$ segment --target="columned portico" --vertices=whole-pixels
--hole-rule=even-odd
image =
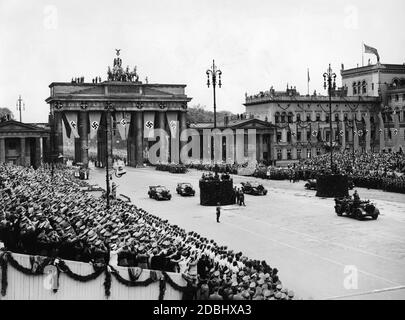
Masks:
[[[111,140],[111,134],[106,141],[106,130],[110,131],[113,126],[107,126],[103,115],[107,105],[111,106],[111,112],[116,115],[123,114],[126,121],[117,120],[113,125],[120,134],[122,140],[126,140],[127,146],[127,163],[131,166],[142,166],[147,155],[144,151],[151,145],[146,143],[144,131],[153,128],[162,128],[170,134],[169,126],[166,117],[167,113],[174,114],[178,122],[177,132],[186,128],[186,116],[187,104],[191,99],[185,93],[186,85],[176,84],[145,84],[141,82],[135,68],[133,72],[122,68],[122,61],[117,50],[117,56],[114,60],[114,66],[108,70],[108,81],[88,83],[80,82],[51,83],[50,88],[50,96],[46,101],[50,106],[53,116],[55,148],[59,153],[63,153],[63,143],[62,126],[66,125],[67,131],[74,131],[77,138],[75,145],[75,161],[87,164],[89,160],[89,139],[88,132],[91,132],[90,136],[97,136],[97,159],[101,165],[105,165],[107,140]],[[122,126],[126,126],[124,130],[120,130]],[[126,137],[121,133],[125,131]],[[111,153],[111,147],[107,152]],[[176,160],[180,157],[175,156]]]
[[[25,137],[21,137],[20,140],[20,164],[23,166],[27,165],[26,164],[26,152]]]
[[[1,138],[0,136],[0,164],[3,163],[5,163],[5,138]]]
[[[42,145],[43,150],[41,150],[41,139],[49,140],[50,134],[50,129],[29,124],[19,122],[12,120],[11,120],[0,123],[0,164],[5,163],[12,163],[16,165],[31,166],[37,169],[41,164],[41,159],[49,154],[49,149]]]

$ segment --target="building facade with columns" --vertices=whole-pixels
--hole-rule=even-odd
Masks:
[[[216,129],[220,132],[222,148],[220,157],[222,162],[243,164],[252,161],[253,157],[258,162],[271,163],[271,152],[273,136],[274,132],[273,127],[268,121],[264,121],[256,118],[241,116],[235,117],[225,116],[224,121],[217,122]],[[203,138],[204,134],[204,130],[208,130],[214,133],[214,122],[206,123],[194,123],[190,124],[190,129],[195,129],[198,133],[200,137],[200,158],[204,159],[203,148],[207,146]],[[252,131],[255,137],[249,141],[249,133]],[[237,152],[240,152],[240,162],[238,162]],[[214,160],[214,152],[211,152],[211,160]],[[228,154],[232,152],[232,155]]]
[[[14,120],[10,120],[0,123],[0,164],[7,163],[12,163],[16,165],[39,167],[43,161],[49,161],[50,128],[45,124],[30,124],[18,122]]]
[[[405,122],[404,124],[405,97],[403,93],[403,84],[401,75],[405,73],[405,65],[372,65],[348,70],[341,70],[343,86],[334,92],[331,99],[332,109],[332,134],[329,125],[329,97],[315,94],[311,95],[300,95],[296,89],[287,87],[286,91],[276,91],[272,88],[267,91],[251,96],[246,95],[245,106],[247,115],[269,122],[274,125],[274,131],[271,152],[271,158],[274,163],[281,165],[322,154],[330,150],[330,133],[333,138],[333,146],[335,150],[369,151],[392,150],[397,151],[405,146],[404,139]]]
[[[405,64],[384,64],[378,63],[373,65],[371,64],[363,67],[345,70],[343,65],[341,72],[343,86],[348,90],[348,95],[353,96],[365,97],[370,96],[379,97],[381,102],[379,111],[382,113],[377,117],[381,117],[381,125],[383,145],[382,149],[395,151],[405,148]]]
[[[127,163],[131,166],[142,166],[148,155],[148,148],[155,142],[154,129],[160,128],[170,133],[175,129],[181,131],[186,128],[186,120],[187,104],[192,99],[186,96],[185,89],[186,85],[180,84],[157,84],[141,83],[135,69],[129,72],[129,66],[124,71],[118,49],[113,68],[108,67],[108,77],[106,81],[94,80],[90,83],[86,83],[82,80],[63,83],[59,82],[50,84],[50,96],[46,101],[50,106],[50,113],[53,137],[52,147],[56,153],[63,153],[63,125],[67,133],[75,136],[75,161],[88,165],[89,138],[97,137],[97,160],[104,167],[107,157],[111,162],[112,134],[120,134],[121,138],[127,142]],[[170,134],[169,140],[164,142],[171,146],[174,135]],[[179,140],[173,143],[181,144]]]

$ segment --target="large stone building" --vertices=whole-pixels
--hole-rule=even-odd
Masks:
[[[47,124],[30,124],[18,122],[14,120],[7,120],[9,121],[0,122],[0,164],[5,163],[12,163],[17,165],[39,167],[43,161],[50,161],[49,148],[50,129]]]
[[[300,95],[295,88],[287,87],[287,91],[276,91],[272,88],[267,91],[251,96],[246,96],[245,106],[247,115],[273,124],[275,132],[273,138],[270,158],[275,163],[282,165],[321,154],[329,150],[330,146],[330,133],[333,137],[333,149],[348,150],[377,151],[382,150],[398,150],[405,147],[404,138],[405,123],[404,119],[405,105],[404,87],[405,81],[405,65],[392,65],[379,64],[347,70],[341,69],[343,87],[333,92],[332,99],[332,134],[329,124],[329,97],[315,94],[311,95]]]
[[[93,79],[92,83],[85,83],[83,79],[74,79],[70,82],[63,83],[59,82],[50,84],[50,97],[45,101],[50,104],[53,142],[52,147],[59,153],[63,153],[63,124],[69,134],[73,134],[75,138],[75,161],[88,164],[89,138],[97,136],[97,154],[98,162],[104,165],[107,160],[106,156],[111,154],[111,128],[120,134],[122,139],[127,141],[127,156],[128,164],[132,166],[138,166],[143,164],[149,147],[153,142],[153,129],[160,128],[171,133],[174,127],[181,131],[186,128],[186,118],[187,104],[191,99],[185,93],[186,85],[170,84],[151,84],[140,82],[135,67],[134,71],[122,69],[122,62],[118,51],[112,68],[108,67],[108,78],[106,82],[99,79]],[[171,135],[167,143],[171,146],[171,140],[175,137]]]
[[[216,129],[221,131],[221,140],[222,148],[220,157],[223,162],[232,163],[236,162],[241,164],[255,160],[259,162],[263,162],[270,163],[271,145],[274,132],[273,126],[268,121],[264,121],[256,118],[249,118],[239,115],[236,117],[225,116],[223,121],[218,121]],[[206,142],[203,140],[204,130],[210,130],[214,133],[214,122],[207,123],[191,123],[189,128],[197,130],[200,137],[200,158],[203,159],[203,149]],[[253,132],[255,137],[249,141],[249,132]],[[244,147],[239,151],[236,146],[239,142]],[[215,158],[214,152],[211,152],[211,161]],[[243,135],[242,139],[238,142],[238,134]],[[240,162],[238,159],[237,152],[240,152]],[[212,141],[215,143],[215,137]]]

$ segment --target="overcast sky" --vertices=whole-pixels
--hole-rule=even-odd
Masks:
[[[235,113],[244,111],[244,93],[252,94],[267,90],[273,85],[276,90],[284,90],[289,82],[305,95],[307,90],[307,68],[310,68],[310,89],[323,93],[323,80],[322,75],[330,62],[335,72],[339,73],[342,62],[346,69],[361,64],[363,42],[378,49],[382,63],[405,63],[405,0],[369,0],[335,1],[313,0],[298,1],[232,0],[160,0],[137,1],[77,0],[62,1],[48,0],[0,0],[0,107],[10,107],[18,119],[15,103],[20,93],[27,107],[23,115],[23,122],[46,122],[49,109],[44,100],[49,96],[49,83],[59,81],[70,81],[73,76],[84,76],[89,81],[96,76],[101,76],[105,81],[107,66],[112,64],[116,48],[121,50],[123,65],[137,66],[141,81],[147,76],[150,83],[178,83],[187,85],[186,94],[193,98],[190,105],[202,104],[212,109],[212,90],[206,87],[206,71],[214,60],[223,73],[223,87],[217,92],[217,105],[219,110],[227,109]],[[370,58],[375,62],[375,56],[365,54],[365,63]]]

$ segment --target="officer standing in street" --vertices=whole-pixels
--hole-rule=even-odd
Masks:
[[[221,212],[221,209],[219,201],[217,204],[216,211],[216,217],[217,223],[221,222],[219,220]]]
[[[243,190],[240,194],[240,206],[246,206],[245,204],[244,197],[245,199],[244,195]]]

